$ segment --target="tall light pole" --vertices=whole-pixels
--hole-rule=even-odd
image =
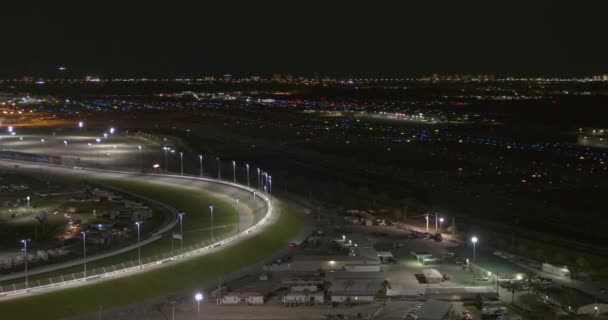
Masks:
[[[178,214],[180,222],[180,249],[183,249],[183,218],[184,212],[182,212]]]
[[[258,189],[261,190],[261,180],[260,175],[261,173],[260,168],[255,168],[257,169],[258,183]]]
[[[111,127],[109,130],[109,131],[112,136],[115,132],[115,128]]]
[[[213,217],[213,212],[214,206],[212,205],[209,206],[210,211],[211,221],[211,234],[212,244],[214,241],[214,234]]]
[[[164,162],[165,169],[165,173],[169,172],[168,171],[168,160],[167,156],[168,150],[171,148],[164,146],[166,147],[163,147],[164,152],[164,156],[165,164]]]
[[[83,260],[84,274],[84,278],[86,281],[87,273],[87,269],[86,264],[87,266],[86,246],[86,232],[81,232],[83,239]]]
[[[26,196],[27,205],[30,206],[30,198],[31,200],[30,196]]]
[[[427,213],[425,214],[426,224],[426,230],[428,233],[429,227],[429,214]]]
[[[240,217],[239,198],[235,198],[236,202],[237,218],[237,236],[240,232]]]
[[[440,230],[443,230],[442,225],[444,221],[444,219],[445,218],[441,217],[440,216],[439,221]]]
[[[184,173],[183,172],[183,152],[179,152],[180,158],[180,174],[182,177]]]
[[[217,160],[218,172],[218,181],[221,180],[221,169],[220,158],[218,157],[215,159]]]
[[[435,232],[438,232],[438,217],[437,213],[434,214],[435,218]]]
[[[140,145],[138,145],[140,162],[140,171],[144,172],[143,171],[143,157],[142,146]]]
[[[84,128],[84,123],[83,121],[79,121],[78,123],[79,131],[82,131],[83,126]]]
[[[478,242],[478,238],[475,236],[474,235],[471,239],[471,241],[473,244],[473,263],[476,263],[476,243]]]
[[[195,299],[197,302],[197,313],[199,316],[200,318],[200,303],[203,298],[203,296],[200,292],[195,294]]]
[[[202,180],[203,176],[203,155],[199,155],[200,172],[200,177]]]
[[[141,247],[139,243],[140,241],[140,226],[141,222],[137,221],[135,223],[137,227],[137,233],[138,251],[138,266],[141,266]]]
[[[272,180],[270,175],[268,175],[268,193],[271,194],[272,188]]]
[[[232,161],[233,169],[233,183],[237,184],[236,183],[236,162],[234,161]]]
[[[22,239],[21,242],[23,244],[23,248],[22,251],[24,252],[25,272],[25,283],[26,291],[27,291],[29,287],[28,276],[28,257],[27,248],[28,250],[27,243],[31,240],[29,239]]]
[[[246,163],[245,165],[246,167],[247,185],[248,187],[250,186],[250,182],[249,169],[249,164]]]

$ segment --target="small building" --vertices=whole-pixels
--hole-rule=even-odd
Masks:
[[[334,279],[329,282],[331,282],[331,286],[328,291],[331,302],[342,303],[352,303],[373,302],[377,294],[384,289],[384,280],[376,279]]]
[[[439,260],[430,253],[425,251],[412,251],[411,254],[416,257],[417,261],[421,264],[423,265],[434,264],[438,264]]]
[[[392,252],[388,251],[378,251],[377,254],[378,257],[382,263],[387,263],[387,262],[395,260],[394,256],[393,256]]]
[[[315,291],[292,291],[283,296],[282,302],[286,304],[293,303],[318,304],[323,304],[325,301],[325,296],[323,292]]]
[[[452,303],[436,300],[431,300],[426,301],[417,312],[418,320],[440,320],[451,319],[453,312]]]
[[[217,301],[218,304],[264,304],[264,297],[260,293],[250,292],[238,292],[240,293],[233,292],[229,292],[221,296]]]
[[[443,275],[436,269],[423,269],[422,272],[424,278],[427,284],[428,283],[440,283],[443,279]]]
[[[345,271],[350,272],[378,272],[382,271],[381,269],[381,265],[375,265],[377,264],[372,265],[368,264],[369,265],[346,265],[344,268]]]

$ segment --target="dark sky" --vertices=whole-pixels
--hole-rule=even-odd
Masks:
[[[169,76],[232,73],[236,75],[257,73],[330,74],[342,76],[396,76],[432,73],[477,73],[551,75],[582,75],[608,73],[608,0],[486,0],[482,1],[434,0],[410,0],[388,1],[377,0],[269,1],[261,0],[173,1],[95,0],[87,1],[15,1],[19,4],[0,3],[0,77],[20,75],[52,75],[57,65],[66,64],[72,74]]]

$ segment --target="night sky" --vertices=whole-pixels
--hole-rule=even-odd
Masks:
[[[54,75],[58,65],[67,65],[72,76],[91,74],[102,76],[193,76],[228,73],[237,75],[283,73],[302,75],[369,76],[399,76],[435,73],[493,73],[499,75],[584,75],[608,73],[608,0],[563,1],[559,0],[494,1],[418,0],[383,1],[379,0],[267,1],[262,0],[172,1],[50,1],[22,1],[13,5],[0,4],[0,77],[24,75]]]

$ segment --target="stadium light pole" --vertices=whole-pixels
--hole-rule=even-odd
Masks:
[[[438,232],[438,217],[437,213],[434,214],[435,218],[435,232]]]
[[[200,317],[200,303],[203,298],[203,296],[200,292],[195,294],[195,299],[197,302],[197,313]]]
[[[98,166],[99,164],[99,148],[97,147],[95,147],[96,153],[96,160]],[[98,145],[101,141],[101,139],[97,138],[95,140],[97,143]]]
[[[240,214],[239,201],[239,197],[235,198],[236,202],[237,218],[237,236],[240,232]]]
[[[233,167],[233,183],[237,184],[236,183],[236,163],[233,159],[232,163]]]
[[[21,242],[23,245],[24,256],[25,270],[25,290],[27,291],[29,287],[29,284],[28,279],[29,281],[28,274],[28,259],[27,254],[28,256],[27,249],[28,249],[27,244],[30,240],[31,239],[22,239]]]
[[[140,145],[138,145],[140,162],[139,160],[140,164],[140,171],[143,172],[143,159],[142,146]]]
[[[218,181],[222,180],[221,179],[221,165],[220,161],[221,161],[219,157],[216,157],[218,169]]]
[[[171,148],[169,148],[165,146],[166,147],[163,147],[164,152],[164,156],[165,164],[164,162],[165,169],[165,173],[169,172],[168,171],[168,160],[167,156],[168,150]]]
[[[478,242],[478,238],[475,236],[474,235],[471,239],[471,241],[473,244],[473,262],[476,263],[476,243]]]
[[[246,163],[245,165],[246,169],[247,183],[248,188],[250,185],[249,167],[249,164]]]
[[[209,206],[210,211],[211,223],[211,234],[212,244],[214,241],[214,232],[213,219],[214,213],[213,215],[214,206],[212,205]]]
[[[180,222],[180,249],[183,249],[183,218],[184,212],[182,212],[178,214]]]
[[[180,175],[182,176],[184,175],[183,166],[183,152],[179,152],[180,158]]]
[[[258,189],[261,190],[261,176],[260,178],[261,173],[260,168],[255,168],[257,169],[258,183]]]
[[[87,273],[87,265],[86,246],[86,232],[82,231],[84,232],[81,232],[83,239],[83,264],[84,274],[84,278],[86,281]]]
[[[198,158],[199,156],[200,172],[200,177],[202,180],[203,176],[203,155],[199,155]]]
[[[268,177],[268,194],[271,194],[272,188],[272,180],[270,174]]]
[[[141,266],[141,254],[140,237],[140,226],[141,222],[137,221],[135,223],[137,227],[137,234],[138,252],[138,266]]]

